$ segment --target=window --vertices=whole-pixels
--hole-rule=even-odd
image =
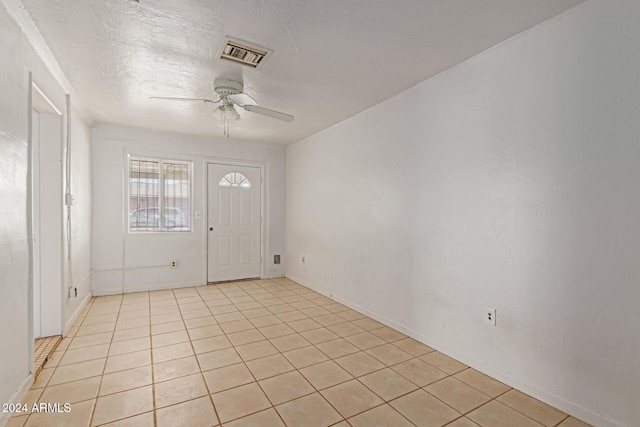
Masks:
[[[249,180],[241,173],[237,172],[231,172],[227,174],[220,180],[219,185],[221,187],[235,187],[250,188],[251,184]]]
[[[181,161],[129,156],[128,165],[128,224],[130,232],[150,232],[191,231],[191,205],[192,163]]]

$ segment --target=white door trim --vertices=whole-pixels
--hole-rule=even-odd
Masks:
[[[62,195],[63,169],[66,165],[62,160],[64,125],[64,115],[39,88],[33,80],[30,72],[29,146],[29,223],[31,262],[30,296],[31,310],[31,332],[33,337],[58,335],[62,335],[63,309],[63,280],[64,263],[61,254],[61,246],[64,242],[63,229]],[[50,215],[42,215],[46,210]],[[61,163],[56,162],[57,157]]]
[[[204,249],[203,270],[204,283],[208,283],[208,257],[209,253],[208,246],[208,207],[209,188],[208,181],[208,174],[209,166],[214,164],[235,166],[254,167],[260,169],[260,213],[261,217],[260,232],[260,255],[261,259],[260,268],[260,277],[263,278],[267,277],[266,267],[267,269],[266,256],[269,252],[268,239],[268,217],[266,213],[266,208],[268,197],[266,178],[267,164],[264,162],[257,162],[233,159],[215,158],[208,157],[203,162],[203,178],[204,182],[203,189],[203,209],[202,220],[203,222],[202,233]]]
[[[41,272],[40,217],[40,175],[39,171],[40,167],[40,161],[39,157],[40,149],[39,114],[33,107],[31,110],[31,122],[32,124],[30,165],[31,169],[31,180],[30,184],[31,188],[31,235],[32,253],[31,257],[32,279],[32,295],[31,299],[33,302],[33,334],[35,339],[41,337]]]

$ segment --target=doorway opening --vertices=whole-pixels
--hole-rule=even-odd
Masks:
[[[31,132],[29,156],[29,188],[30,194],[29,201],[31,250],[32,314],[34,346],[34,374],[40,371],[41,366],[60,341],[62,333],[63,275],[62,247],[63,241],[63,114],[33,81],[31,87],[31,105],[30,116]],[[47,337],[55,337],[48,340],[37,340]]]

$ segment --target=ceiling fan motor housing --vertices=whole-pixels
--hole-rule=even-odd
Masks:
[[[215,79],[214,82],[214,90],[217,95],[222,98],[243,93],[243,83],[232,80],[226,79]]]

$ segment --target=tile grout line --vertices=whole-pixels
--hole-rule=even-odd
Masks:
[[[116,318],[116,325],[114,325],[114,329],[111,333],[111,337],[107,351],[104,364],[100,378],[96,396],[89,420],[89,426],[93,426],[93,422],[96,410],[98,406],[98,401],[100,397],[100,392],[106,369],[108,361],[109,353],[112,344],[113,336],[115,333],[115,328],[117,324],[117,319],[119,318],[122,305],[122,301],[123,297],[121,297],[119,306]]]
[[[157,416],[156,396],[155,389],[156,384],[155,379],[155,372],[153,350],[153,338],[151,320],[152,307],[150,293],[147,292],[148,301],[149,309],[149,347],[150,357],[151,367],[150,365],[151,371],[152,395],[153,417],[153,423],[154,427],[158,425]]]
[[[233,305],[237,310],[245,319],[250,321],[251,323],[251,319],[246,317],[243,312],[243,310],[239,308],[232,302],[233,303],[229,305]],[[283,404],[302,397],[307,396],[305,395],[303,396],[299,396],[296,398],[285,402],[281,402],[281,404]],[[251,370],[248,369],[254,379],[257,380],[254,382],[257,382],[259,386],[260,385],[258,380],[255,377],[251,371]],[[320,390],[313,386],[314,389],[326,400],[320,391]],[[323,325],[320,325],[320,327],[316,328],[313,329],[320,329],[322,328],[327,329],[327,326]],[[309,343],[309,346],[305,346],[300,348],[305,348],[313,346],[315,347],[315,344],[311,343]],[[296,332],[293,333],[288,335],[292,335],[295,334],[300,335],[301,332],[294,331]],[[273,376],[265,378],[262,380],[266,379],[271,378],[282,374],[278,374]],[[298,368],[297,369],[294,365],[294,370],[297,372],[301,373]],[[365,350],[361,349],[359,349],[359,352],[366,352],[366,348]],[[244,361],[245,360],[241,358],[241,361],[242,359],[244,363],[247,368],[249,367],[246,365],[246,361]],[[284,355],[283,354],[279,349],[278,349],[278,354]],[[227,334],[223,331],[223,333],[228,340],[228,338]],[[337,385],[341,384],[343,383],[340,383],[326,388],[330,388]],[[239,387],[240,386],[236,386],[229,389],[226,389],[229,390]],[[352,381],[354,379],[358,379],[355,377],[350,380],[344,382]],[[235,351],[235,346],[232,342],[231,344]],[[378,371],[374,371],[372,372],[365,374],[367,375],[371,373],[377,372]],[[327,362],[325,361],[321,361],[323,362],[318,362],[317,364]],[[311,366],[315,365],[315,364],[311,364],[313,365],[305,366],[305,368]],[[385,344],[381,344],[381,346],[386,344],[392,342],[386,342]],[[265,337],[265,340],[270,341],[269,339]],[[329,355],[330,359],[328,360],[334,360]],[[236,333],[242,332],[244,331],[239,331],[237,332],[233,332]],[[274,406],[272,402],[272,407],[276,408],[275,407],[275,404]],[[178,304],[178,309],[180,306],[178,302]],[[313,394],[314,393],[310,393],[306,395]],[[247,416],[252,414],[248,414],[244,416]],[[193,349],[194,351],[194,355],[195,353],[195,349]],[[296,349],[294,349],[289,350],[292,351]],[[177,300],[178,298],[176,297],[175,299]],[[183,320],[183,325],[184,323],[184,318]],[[317,349],[320,351],[323,351],[319,349]],[[386,369],[386,365],[385,368],[381,368],[384,369]],[[340,322],[343,323],[347,323],[345,322]],[[308,332],[306,331],[301,331],[304,332]],[[255,299],[253,300],[257,302]],[[226,366],[230,366],[232,365],[228,365]],[[303,377],[304,379],[304,375],[302,375]],[[270,400],[268,397],[268,396],[266,397]],[[357,415],[359,414],[356,414],[353,416]],[[222,390],[225,391],[227,391],[226,390]],[[282,323],[285,324],[287,323]],[[186,324],[185,327],[186,329]],[[327,325],[330,326],[332,325]],[[222,368],[224,367],[219,367]],[[291,372],[293,371],[288,371]],[[208,385],[207,388],[208,390]],[[261,389],[262,391],[262,386]],[[183,403],[185,402],[180,402]],[[331,406],[333,407],[332,404]],[[204,301],[203,299],[202,301]],[[349,322],[348,320],[347,322]],[[248,342],[247,344],[249,344]],[[170,343],[169,345],[171,345]],[[373,346],[372,348],[374,348]],[[203,352],[202,354],[204,354]],[[171,404],[170,406],[172,406]],[[372,409],[371,407],[370,409]],[[259,410],[258,412],[260,412]],[[201,295],[200,296],[201,298]],[[259,302],[258,303],[259,305]],[[254,326],[255,328],[255,325]],[[257,327],[256,328],[257,330]],[[199,362],[198,363],[199,365]],[[206,385],[206,382],[205,383]],[[264,390],[263,391],[264,393]],[[265,394],[266,396],[266,393]],[[386,404],[386,401],[385,402]],[[344,420],[344,417],[343,418]]]
[[[59,360],[56,364],[51,375],[42,388],[41,396],[45,393],[48,387],[50,387],[49,383],[51,379],[56,372],[59,367],[60,367],[60,363],[66,354],[69,346],[75,337],[77,330],[75,330],[72,334],[68,334],[65,338],[70,338],[71,342],[62,350],[62,355]],[[86,309],[87,314],[93,305],[95,299],[91,298]],[[86,318],[86,313],[79,322],[78,326],[78,330]],[[88,400],[92,400],[92,398],[82,400],[76,403],[84,402]],[[52,386],[53,387],[67,383],[61,383]],[[74,323],[74,327],[78,320],[78,319]],[[29,420],[25,420],[26,423]],[[65,364],[61,366],[66,366]]]
[[[503,393],[491,399],[484,403],[465,412],[461,412],[451,406],[436,396],[431,394],[426,390],[423,389],[431,384],[441,381],[445,379],[453,377],[456,374],[470,368],[468,367],[460,371],[450,374],[441,370],[434,366],[434,368],[446,374],[446,376],[435,381],[422,387],[418,386],[417,390],[413,390],[402,395],[394,397],[394,399],[388,400],[384,399],[383,397],[378,395],[375,391],[371,389],[365,384],[360,381],[360,378],[365,375],[369,375],[376,372],[379,372],[385,369],[391,369],[392,367],[409,360],[417,359],[422,360],[420,357],[430,353],[437,352],[434,348],[433,350],[422,355],[416,356],[409,353],[413,357],[404,361],[398,363],[394,365],[388,365],[384,362],[378,359],[373,355],[367,353],[367,350],[372,350],[370,349],[381,347],[385,345],[389,344],[393,345],[393,343],[405,338],[400,338],[400,339],[389,341],[385,341],[385,343],[380,345],[364,349],[358,347],[360,353],[361,352],[367,354],[382,363],[384,367],[380,369],[366,373],[359,377],[355,377],[350,380],[339,383],[325,388],[321,390],[325,390],[334,387],[341,384],[355,380],[360,384],[365,387],[377,396],[382,400],[382,403],[355,414],[349,417],[350,419],[354,417],[377,407],[382,406],[402,397],[412,393],[416,391],[421,390],[433,397],[439,401],[459,414],[461,415],[450,422],[453,422],[458,419],[465,417],[468,413],[472,412],[482,406],[496,399],[500,396],[510,391],[511,389],[506,391]],[[299,347],[302,348],[306,348],[310,346],[314,347],[320,351],[327,356],[328,356],[330,361],[335,361],[335,359],[330,356],[325,354],[321,349],[317,348],[317,344],[310,343],[309,346]],[[301,332],[306,332],[311,330],[322,329],[320,328],[328,329],[328,327],[333,325],[321,325],[320,327],[304,331]],[[321,391],[311,384],[314,389],[326,400],[324,396]],[[381,328],[377,328],[371,329],[364,331],[367,332],[372,333],[371,331],[385,327],[389,327],[384,324]],[[310,394],[300,396],[296,398],[286,402],[282,402],[281,404],[289,402],[308,395]],[[302,373],[300,372],[298,368],[294,366],[296,372],[298,372],[306,379]],[[404,414],[401,413],[396,410],[390,405],[393,409],[395,411],[405,418]],[[325,361],[321,362],[304,367],[313,366],[322,363],[327,362]],[[488,397],[492,397],[487,395],[482,391],[475,389],[479,392]],[[283,374],[278,374],[267,378],[271,378]],[[302,333],[297,331],[295,333],[299,335]],[[279,352],[284,356],[284,354],[278,349]],[[313,317],[309,316],[307,318],[313,319]],[[271,340],[267,338],[268,342]],[[397,345],[393,347],[398,348]],[[399,348],[400,350],[404,351],[403,349]],[[339,413],[335,407],[334,409]],[[340,337],[344,339],[346,337]],[[357,352],[350,354],[356,354]],[[349,355],[345,355],[344,358]],[[342,419],[346,421],[346,418]],[[357,335],[356,333],[352,335]],[[292,349],[292,351],[296,349]],[[332,405],[328,402],[332,407]],[[469,384],[464,383],[467,385]],[[534,421],[536,420],[531,419]],[[302,320],[304,319],[299,319]],[[351,321],[346,321],[349,322]],[[340,322],[343,323],[345,322]],[[289,334],[292,335],[294,334]],[[427,363],[429,362],[424,362]],[[291,372],[293,371],[288,371]]]
[[[189,339],[189,343],[193,352],[194,357],[198,366],[200,376],[204,384],[205,388],[207,392],[207,396],[212,406],[218,425],[222,427],[222,422],[219,414],[215,404],[213,401],[212,394],[210,391],[209,386],[204,375],[200,361],[197,356],[196,350],[193,346],[193,342],[191,336],[184,320],[183,314],[180,308],[176,297],[176,303],[178,304],[178,308],[179,312],[185,327],[185,330]],[[204,304],[204,300],[202,300],[201,295],[196,288],[196,292]],[[180,402],[175,405],[182,404],[185,402]],[[202,397],[198,397],[191,400],[199,399]],[[218,325],[217,322],[216,320],[216,325]]]
[[[282,420],[284,423],[284,420],[279,412],[278,410],[277,412],[276,406],[279,406],[293,401],[313,394],[318,393],[323,400],[336,411],[336,413],[343,419],[337,423],[339,423],[343,421],[346,421],[346,419],[326,398],[316,387],[311,384],[297,367],[291,363],[281,350],[274,346],[270,339],[265,337],[265,341],[268,341],[271,345],[275,347],[278,352],[277,354],[282,356],[291,364],[294,369],[293,370],[282,373],[277,374],[258,380],[257,379],[254,374],[249,368],[247,364],[250,360],[246,361],[242,356],[240,356],[245,366],[252,376],[260,388],[271,404],[273,408]],[[278,376],[283,375],[290,372],[296,372],[304,378],[314,390],[313,392],[305,394],[283,402],[281,402],[277,405],[275,405],[264,390],[261,384],[260,385],[260,381],[263,381],[267,379],[274,378]],[[232,301],[232,304],[245,318],[246,320],[250,320],[248,321],[253,324],[253,323],[250,318],[246,318],[247,317],[243,314],[241,309],[239,309]],[[288,350],[286,351],[294,351],[294,350],[302,348],[315,347],[312,343],[308,343],[310,345]],[[296,335],[300,335],[300,332],[294,330],[294,332],[290,334],[284,336]],[[303,367],[304,368],[305,368],[326,362],[326,360],[320,362]],[[266,357],[270,357],[268,356],[264,356],[264,357],[253,359],[252,360],[257,360]],[[283,322],[282,323],[288,326],[286,321],[279,319]],[[241,386],[236,386],[229,389],[228,390],[229,390],[240,387]],[[231,343],[234,348],[235,351],[235,344]],[[246,416],[253,415],[251,414],[247,414],[249,415],[244,415]],[[260,329],[256,327],[254,326],[255,329]],[[245,343],[247,344],[242,344],[244,345],[249,344],[251,343]],[[320,352],[322,350],[316,349]],[[300,311],[296,309],[295,309],[295,311]],[[276,313],[276,317],[280,318],[278,317]],[[314,328],[317,329],[321,329],[319,328]],[[237,331],[240,332],[244,332],[242,331]],[[259,303],[257,300],[255,301]],[[309,317],[307,316],[307,318],[311,318]],[[305,319],[301,319],[299,320],[303,320]],[[301,332],[305,332],[307,331],[303,331]],[[259,342],[261,341],[257,341],[255,342]],[[273,337],[276,338],[278,337]],[[331,360],[333,359],[328,359]],[[262,411],[257,411],[260,412]]]
[[[409,379],[398,373],[393,370],[393,367],[405,362],[412,360],[421,360],[439,371],[442,371],[421,358],[427,354],[436,352],[439,353],[434,349],[430,352],[425,353],[417,356],[412,353],[410,353],[394,344],[409,337],[388,340],[374,333],[374,331],[386,328],[393,329],[379,322],[376,322],[382,326],[379,327],[371,328],[355,334],[345,335],[337,334],[330,329],[328,329],[332,326],[345,323],[357,326],[354,322],[360,320],[369,320],[376,321],[365,316],[361,318],[349,320],[339,315],[342,312],[352,311],[358,313],[357,311],[347,307],[345,310],[339,311],[332,311],[325,309],[332,314],[343,318],[344,322],[328,324],[319,323],[315,319],[319,317],[329,315],[325,313],[312,315],[305,314],[302,310],[312,310],[316,308],[323,308],[327,305],[340,304],[335,301],[320,305],[312,300],[320,300],[324,302],[327,298],[323,296],[320,297],[312,292],[308,292],[304,291],[299,293],[292,290],[286,289],[290,286],[278,283],[272,280],[269,280],[270,283],[264,284],[254,282],[255,286],[251,286],[248,291],[248,287],[241,287],[234,284],[234,285],[238,290],[237,291],[230,286],[219,287],[218,285],[213,285],[220,290],[220,295],[230,302],[227,304],[210,306],[206,303],[213,300],[221,299],[223,298],[213,298],[205,300],[203,295],[198,288],[204,288],[204,286],[195,287],[186,289],[192,289],[197,295],[199,299],[198,303],[203,303],[206,307],[207,312],[212,316],[216,326],[220,327],[223,335],[215,335],[211,337],[200,338],[202,340],[218,336],[223,336],[228,340],[231,347],[225,347],[228,348],[232,348],[236,354],[240,355],[236,349],[237,346],[247,345],[256,342],[266,342],[273,346],[277,352],[273,355],[279,355],[285,358],[292,365],[293,370],[269,376],[264,378],[259,381],[248,366],[247,363],[253,360],[257,360],[272,356],[272,355],[262,356],[251,360],[245,360],[241,355],[240,358],[241,362],[223,366],[212,369],[215,370],[241,363],[242,363],[249,372],[254,381],[271,404],[269,408],[254,412],[250,414],[246,414],[238,418],[230,421],[244,418],[269,409],[273,408],[284,423],[284,420],[269,397],[264,390],[259,382],[262,381],[279,376],[291,372],[296,372],[309,383],[309,380],[302,374],[301,369],[313,366],[330,361],[338,364],[343,370],[342,366],[335,360],[348,356],[352,354],[363,353],[382,363],[383,367],[379,369],[366,373],[358,377],[352,376],[354,375],[349,372],[351,379],[320,389],[310,383],[314,391],[278,404],[281,405],[317,393],[341,416],[342,420],[337,423],[345,421],[345,417],[330,404],[322,393],[322,391],[345,383],[350,381],[357,380],[357,382],[375,395],[381,398],[382,403],[350,416],[349,419],[368,411],[386,404],[416,391],[421,390],[433,397],[443,404],[461,414],[459,418],[453,419],[450,423],[454,422],[459,419],[465,417],[470,413],[495,400],[504,405],[511,410],[537,423],[538,421],[517,409],[496,399],[513,390],[517,390],[505,385],[509,389],[493,397],[489,396],[490,400],[482,404],[463,413],[452,407],[442,400],[424,389],[430,385],[453,377],[467,386],[483,394],[488,396],[487,394],[472,385],[458,379],[455,375],[474,368],[467,367],[459,371],[449,374],[448,372],[444,372],[446,376],[421,387],[414,383],[418,388],[399,396],[395,397],[389,401],[383,398],[372,389],[362,382],[360,378],[386,369],[390,369],[397,374],[410,381]],[[353,345],[347,338],[351,336],[366,332],[376,336],[384,341],[384,343],[368,348],[364,348],[357,346],[358,351],[334,358],[318,347],[321,344],[334,341],[341,339],[345,340]],[[185,299],[191,297],[180,298],[176,295],[175,290],[170,290],[180,315],[181,322],[189,341],[190,346],[199,368],[202,380],[204,381],[206,389],[208,393],[219,423],[222,424],[212,396],[216,393],[211,393],[211,392],[204,376],[205,371],[203,371],[197,354],[193,345],[193,340],[191,337],[190,330],[194,329],[198,329],[198,327],[190,328],[186,325],[185,313],[190,311],[201,310],[195,308],[192,310],[182,310],[182,306],[179,302],[180,299]],[[304,348],[311,348],[311,347],[315,349],[328,358],[328,359],[299,368],[292,364],[284,353]],[[390,365],[377,358],[373,354],[369,354],[368,351],[386,345],[390,345],[409,354],[412,358]],[[318,326],[311,329],[298,331],[294,328],[292,332],[268,338],[261,329],[273,326],[283,325],[291,328],[290,323],[304,320],[309,319],[319,324]],[[232,313],[238,313],[247,321],[254,327],[251,328],[227,333],[221,326],[216,317],[226,314],[230,314]],[[71,341],[61,352],[60,360],[57,363],[52,372],[50,377],[46,380],[42,388],[42,393],[46,390],[52,377],[53,377],[60,366],[62,359],[66,354],[76,337],[81,326],[89,326],[87,325],[83,325],[87,317],[93,317],[88,315],[97,300],[95,296],[90,302],[89,307],[82,311],[86,314],[84,314],[82,320],[79,325],[73,327],[78,329],[75,330]],[[156,405],[155,398],[155,383],[153,365],[153,336],[151,329],[152,327],[151,323],[152,311],[151,312],[152,303],[149,292],[146,292],[149,306],[149,335],[151,358],[152,382],[153,414],[155,426],[157,423]],[[284,351],[275,346],[272,340],[282,337],[291,336],[295,335],[302,337],[308,344],[301,347],[294,348]],[[229,339],[229,335],[237,333],[240,333],[251,330],[255,330],[265,339],[236,345]],[[336,334],[337,338],[333,338],[325,341],[312,342],[306,339],[303,333],[321,329],[326,330]],[[116,318],[116,324],[111,332],[111,337],[107,351],[107,359],[108,359],[115,334],[118,322],[122,313],[122,308],[125,304],[125,300],[124,295],[120,298],[120,302],[118,308],[118,314]],[[274,316],[281,322],[275,324],[259,327],[252,321],[267,316]],[[102,370],[98,392],[91,414],[90,421],[93,421],[93,417],[97,406],[97,402],[100,397],[100,389],[102,386],[102,381],[105,374],[107,360],[105,360],[105,365]],[[294,319],[287,321],[283,320],[278,314],[291,313],[295,311],[306,317],[299,319]],[[233,312],[214,314],[211,307],[219,307],[226,305],[230,305],[236,310]],[[286,304],[294,309],[290,311],[275,313],[268,308],[271,307],[275,307]],[[266,309],[270,314],[247,317],[245,312],[260,309]],[[308,301],[316,306],[313,307],[309,306],[305,308],[298,308],[292,305],[298,302],[304,303]],[[253,301],[248,301],[234,302],[231,298],[241,299],[242,295],[234,293],[240,291]],[[268,306],[263,305],[261,301],[268,300],[277,298],[282,303],[273,304]],[[250,292],[258,289],[265,291],[260,293],[261,298],[256,299]],[[304,298],[304,301],[294,301],[290,303],[282,298],[295,298],[297,297]],[[254,301],[260,307],[241,306],[246,308],[240,308],[239,305],[244,304],[250,304]],[[570,417],[568,414],[563,413],[564,417],[555,425],[557,426],[562,423]],[[278,296],[279,290],[292,293],[295,295]],[[231,390],[235,388],[240,387],[247,384],[239,385],[219,392]],[[217,351],[222,350],[225,348],[201,353],[202,354],[211,353]],[[122,420],[140,415],[142,414],[136,414],[128,417],[122,418]],[[228,296],[225,292],[225,288],[231,288]],[[94,334],[81,335],[80,337],[98,334],[103,332],[97,332]],[[203,316],[193,317],[193,319],[208,317],[208,315]],[[155,335],[162,335],[172,333],[172,332],[165,332]],[[397,413],[404,417],[404,415],[392,407]],[[181,404],[195,399],[191,399],[184,402],[180,402],[177,404]],[[537,401],[536,399],[525,394],[527,397]],[[144,386],[136,387],[129,390],[137,389]],[[161,322],[159,325],[171,322]],[[83,380],[81,379],[70,381],[71,382]],[[277,293],[271,292],[275,289]],[[298,304],[298,306],[302,306],[305,304]],[[192,303],[184,303],[184,305],[190,304]],[[208,325],[203,326],[198,326],[203,328]],[[128,340],[122,340],[118,342],[127,341]],[[490,377],[491,380],[498,381]],[[160,299],[159,301],[164,301],[164,299]],[[166,346],[172,345],[174,344],[167,344]],[[162,348],[164,346],[160,346],[157,348]],[[70,382],[66,382],[60,384],[65,384]],[[265,285],[269,285],[268,289]],[[230,322],[222,322],[226,324]],[[177,359],[169,359],[173,361]],[[69,365],[61,365],[65,367]],[[303,286],[298,284],[301,288]],[[78,347],[79,349],[85,347]],[[126,352],[122,354],[127,354]]]
[[[267,401],[271,404],[271,408],[267,408],[256,412],[244,415],[242,417],[229,421],[229,422],[241,419],[247,416],[250,416],[258,413],[272,408],[285,425],[287,424],[284,421],[284,420],[273,404],[271,400],[264,390],[262,386],[257,379],[254,374],[251,370],[242,356],[235,350],[235,346],[231,340],[229,340],[227,333],[220,327],[226,339],[231,343],[232,347],[236,353],[240,358],[243,361],[241,362],[250,374],[264,395],[267,399]],[[229,389],[220,391],[220,392],[224,392],[247,384],[243,384]],[[253,324],[242,312],[240,309],[239,311],[249,322]],[[210,395],[213,402],[213,394]],[[232,305],[237,308],[232,301]],[[222,420],[219,424],[222,425]],[[220,326],[219,322],[217,326]],[[232,366],[231,364],[226,366]],[[216,284],[212,286],[217,286]],[[214,317],[215,320],[215,314]],[[215,408],[215,402],[214,405]]]
[[[282,416],[265,391],[260,383],[257,379],[254,374],[248,366],[247,363],[242,356],[239,356],[247,369],[254,379],[269,402],[271,403],[272,407],[286,426],[287,425],[285,421]],[[344,416],[329,402],[327,400],[325,396],[323,395],[316,389],[316,391],[289,400],[284,402],[279,403],[277,406],[279,406],[293,401],[313,394],[318,393],[323,400],[331,407],[336,411],[336,412],[342,419],[335,424],[339,423],[346,420]],[[274,346],[278,352],[277,354],[281,355],[291,364],[294,369],[291,371],[274,375],[263,379],[261,381],[266,379],[273,378],[277,376],[285,374],[289,372],[298,372],[308,383],[308,381],[301,372],[299,372],[298,368],[289,361],[286,357],[278,348]],[[239,419],[255,414],[262,411],[262,410],[252,414],[248,414],[242,417],[238,418]],[[265,340],[269,342],[273,346],[273,343],[270,342],[270,340],[265,337]],[[253,360],[257,360],[266,357],[270,356],[264,356],[260,358],[252,359]],[[228,389],[229,390],[240,387],[241,386],[237,386],[232,388]],[[237,307],[234,303],[230,304],[237,308]],[[242,315],[242,310],[238,309],[238,310]],[[250,319],[246,319],[251,323],[252,323]],[[310,385],[315,389],[315,388],[311,383]],[[317,362],[322,364],[324,362]],[[280,317],[277,314],[276,317]],[[308,345],[312,347],[312,344]],[[241,330],[237,332],[242,332]],[[306,348],[306,346],[301,348]],[[282,322],[287,324],[284,321]],[[296,350],[292,349],[291,351]],[[234,348],[235,351],[235,345]],[[308,365],[311,366],[313,365]],[[223,390],[226,391],[228,390]],[[230,420],[233,421],[235,420]]]
[[[244,417],[253,415],[258,413],[272,408],[275,412],[281,421],[286,425],[286,423],[282,417],[282,416],[273,403],[256,377],[247,364],[248,361],[243,358],[235,349],[236,346],[233,343],[228,337],[227,333],[221,328],[225,337],[229,340],[236,353],[240,358],[243,364],[254,380],[254,381],[258,386],[268,401],[271,405],[271,407],[249,414],[244,415],[243,417],[237,418],[238,420],[244,418]],[[253,325],[256,330],[259,330],[252,321],[243,314],[241,310],[234,304],[232,300],[228,300],[232,303],[229,305],[233,305],[243,316],[247,320]],[[239,385],[241,386],[236,386],[229,389],[220,391],[220,392],[224,392],[236,388],[243,386],[244,385]],[[259,332],[268,342],[268,339],[259,331]],[[259,359],[252,359],[257,361]],[[257,302],[253,297],[252,299]],[[268,355],[263,357],[269,357]],[[221,367],[217,369],[225,368]],[[234,419],[229,421],[235,421]],[[244,332],[242,331],[236,331],[239,332]],[[250,344],[249,342],[245,344]],[[231,366],[230,364],[226,366]],[[269,344],[273,345],[272,343]]]

